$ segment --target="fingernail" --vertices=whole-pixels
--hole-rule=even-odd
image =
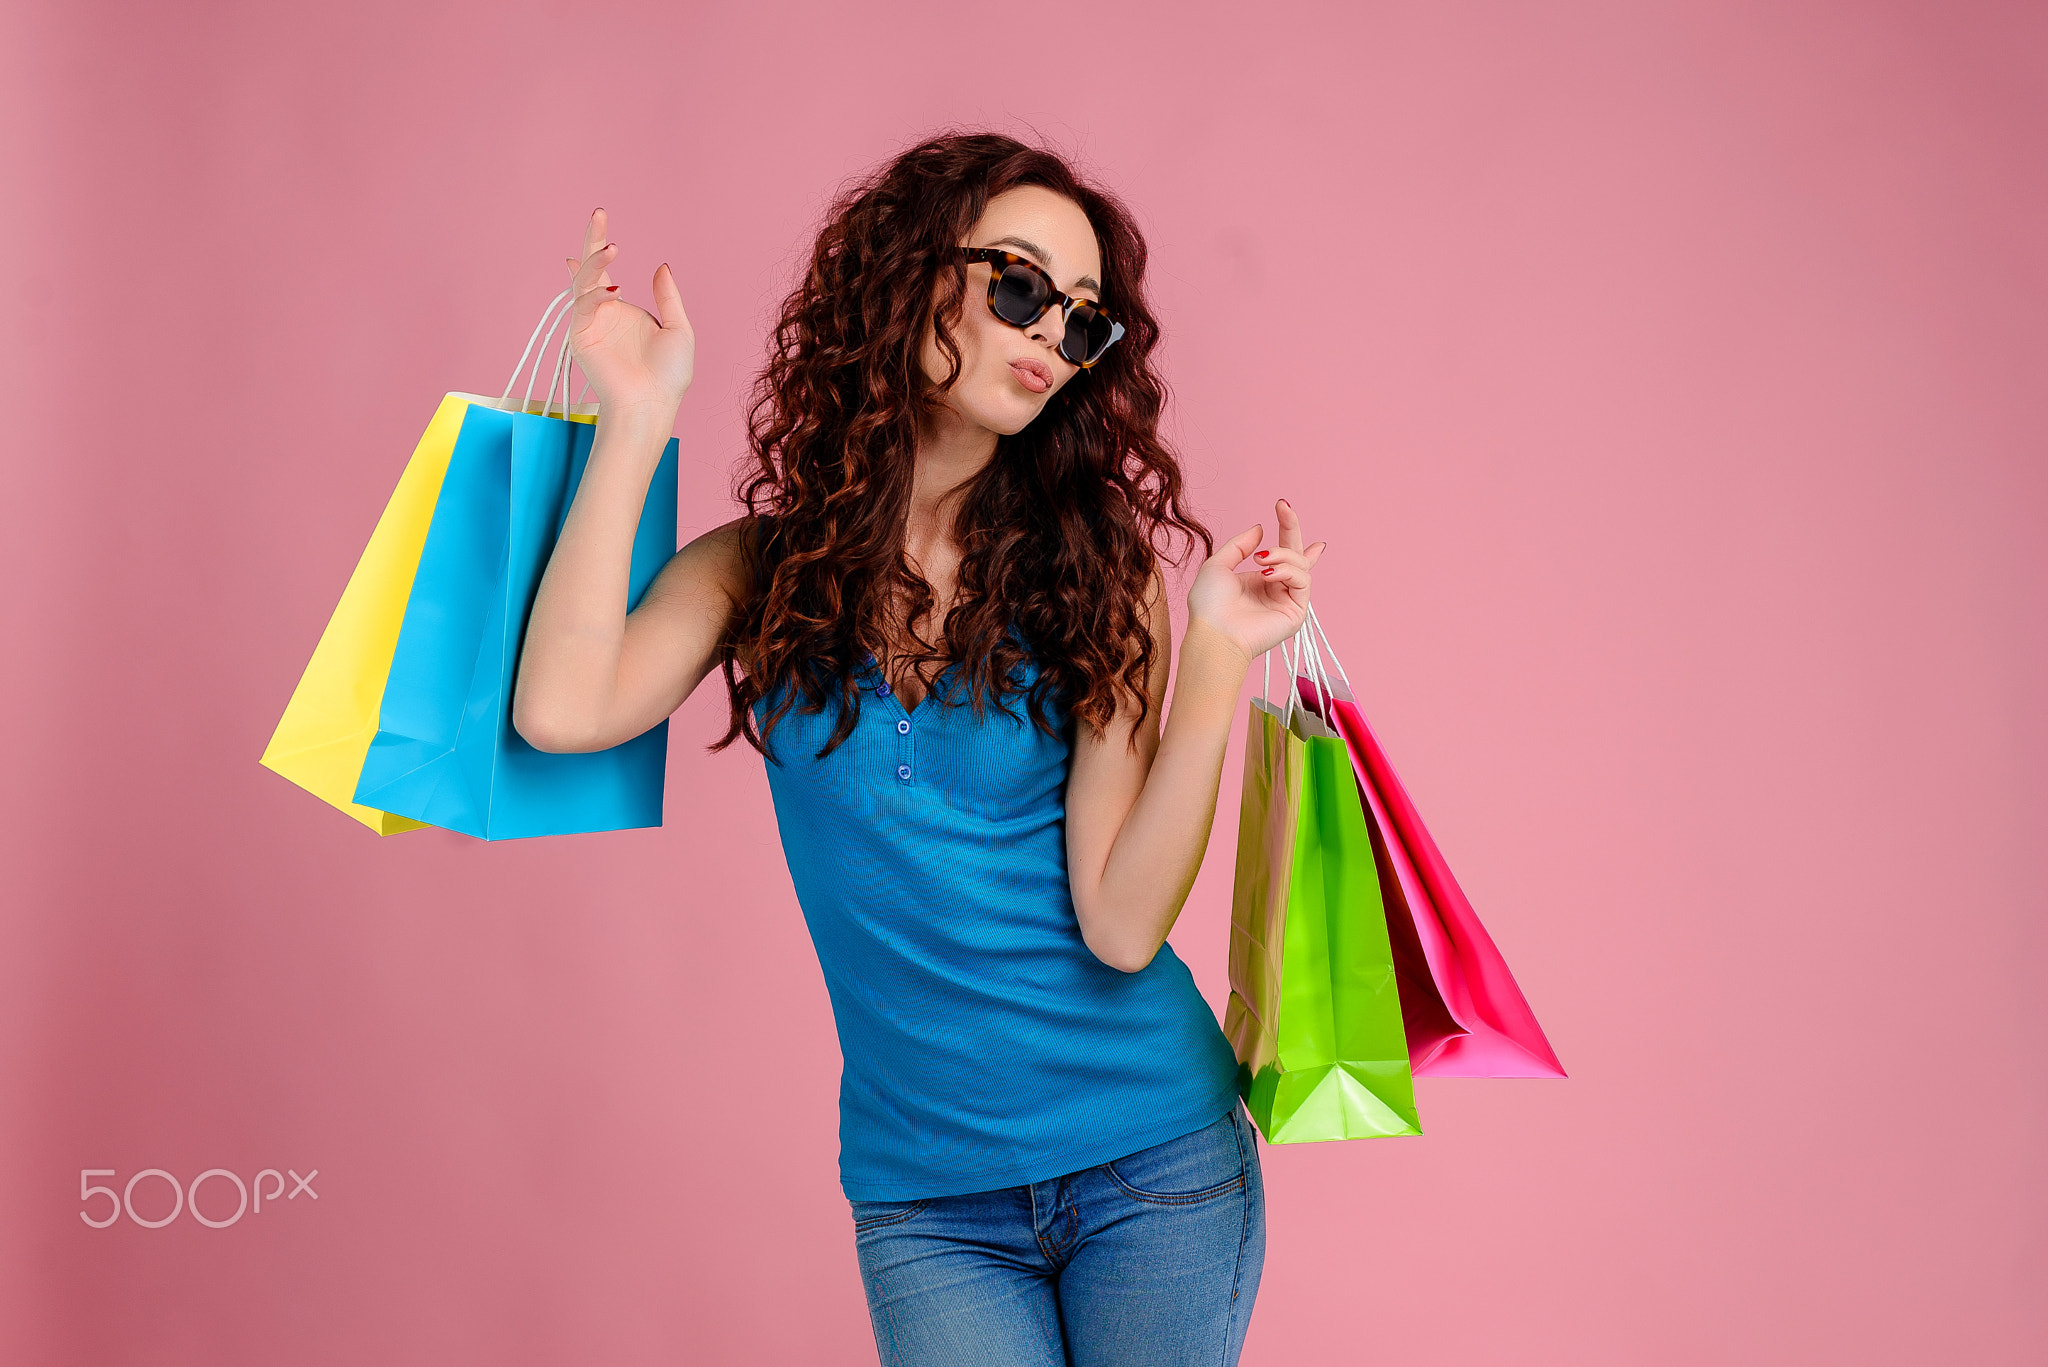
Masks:
[[[1262,575],[1269,575],[1273,573],[1273,567],[1265,567],[1260,570]]]
[[[1291,503],[1284,498],[1278,500],[1282,504],[1291,508]]]
[[[621,287],[617,285],[607,287],[605,287],[606,292],[615,292]]]
[[[1256,553],[1256,557],[1262,559],[1268,558],[1269,552],[1265,550],[1261,550]]]

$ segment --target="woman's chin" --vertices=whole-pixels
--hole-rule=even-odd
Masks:
[[[1006,378],[972,391],[972,403],[962,403],[957,395],[950,405],[958,419],[1001,436],[1012,436],[1024,429],[1044,410],[1046,396],[1027,393],[1018,383]]]
[[[1013,435],[1024,428],[1042,412],[1046,396],[1027,393],[1011,384],[1005,386],[1015,392],[1002,394],[995,401],[983,405],[983,421],[986,426],[1002,435]]]

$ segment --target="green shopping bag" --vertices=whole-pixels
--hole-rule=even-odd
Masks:
[[[1296,636],[1295,652],[1280,648],[1289,677],[1288,697],[1278,706],[1262,695],[1250,702],[1233,901],[1229,966],[1231,988],[1223,1026],[1239,1059],[1239,1089],[1250,1115],[1270,1144],[1421,1134],[1384,909],[1371,841],[1346,741],[1300,704],[1297,678],[1311,644]]]

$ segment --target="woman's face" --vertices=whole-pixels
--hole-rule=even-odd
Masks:
[[[966,424],[1007,436],[1022,430],[1080,370],[1057,352],[1063,328],[1063,311],[1055,304],[1028,328],[1018,329],[998,319],[986,304],[991,264],[971,261],[962,316],[953,333],[962,353],[961,374],[941,399]],[[1074,201],[1045,187],[1026,184],[993,197],[963,246],[1000,248],[1028,258],[1046,270],[1061,290],[1079,299],[1100,300],[1102,268],[1097,240],[1087,217]],[[927,329],[922,358],[924,372],[934,385],[944,380],[949,365],[932,329]]]

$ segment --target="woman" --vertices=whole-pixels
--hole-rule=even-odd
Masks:
[[[1170,718],[1160,729],[1172,646],[1158,540],[1214,542],[1182,508],[1180,468],[1155,431],[1165,392],[1149,361],[1160,332],[1143,299],[1144,244],[1125,208],[1051,154],[993,134],[929,139],[840,197],[783,312],[752,410],[745,514],[689,542],[627,612],[630,546],[652,472],[692,376],[694,338],[668,265],[652,277],[659,318],[615,298],[605,211],[594,212],[574,275],[573,351],[601,404],[590,460],[532,610],[514,699],[515,726],[538,749],[570,752],[614,746],[662,721],[720,664],[732,707],[721,748],[743,735],[764,754],[790,873],[825,973],[842,1050],[841,1173],[879,1350],[888,1365],[1235,1362],[1260,1278],[1265,1214],[1254,1132],[1237,1104],[1235,1054],[1166,937],[1194,881],[1211,828],[1224,752],[1249,663],[1298,628],[1322,542],[1304,549],[1296,514],[1281,500],[1274,548],[1256,524],[1209,555],[1192,583]]]

